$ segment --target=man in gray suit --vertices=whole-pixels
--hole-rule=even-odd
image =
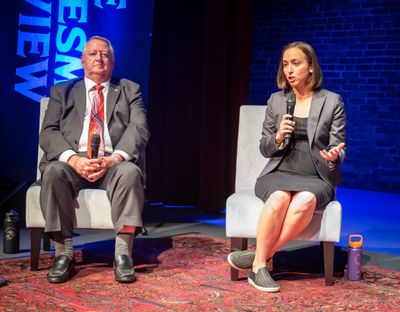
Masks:
[[[131,282],[135,281],[132,257],[132,246],[136,228],[142,226],[141,214],[144,202],[144,152],[149,137],[149,133],[139,85],[129,80],[111,78],[115,62],[113,47],[106,38],[96,36],[89,39],[84,47],[81,60],[85,77],[60,83],[51,88],[49,105],[45,115],[40,135],[40,145],[44,152],[40,165],[41,183],[40,203],[46,223],[45,230],[55,242],[55,259],[46,279],[52,283],[60,283],[68,281],[72,276],[74,269],[74,255],[72,241],[72,235],[74,219],[74,200],[81,188],[97,188],[106,190],[111,206],[111,215],[116,234],[114,270],[115,279],[119,282]],[[88,153],[90,146],[93,120],[100,124],[96,130],[100,137],[99,157],[92,159]],[[101,109],[93,112],[95,106]]]

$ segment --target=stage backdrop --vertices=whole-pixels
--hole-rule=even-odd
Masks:
[[[115,50],[116,62],[114,76],[131,79],[141,84],[146,102],[147,96],[153,13],[153,1],[128,0],[61,0],[57,1],[19,0],[17,1],[6,1],[1,7],[1,33],[2,37],[1,60],[1,80],[0,139],[2,150],[0,165],[0,181],[18,181],[33,180],[36,173],[38,134],[39,100],[44,96],[48,96],[50,88],[53,84],[73,78],[83,76],[80,61],[81,52],[87,39],[94,35],[104,36],[111,40]]]
[[[343,186],[388,192],[400,193],[400,95],[400,1],[333,1],[327,0],[315,1],[301,0],[297,1],[285,0],[254,0],[252,66],[250,88],[250,104],[265,104],[270,94],[276,91],[276,73],[282,47],[289,42],[302,40],[311,44],[317,52],[324,76],[324,87],[342,95],[347,115],[347,157],[342,167],[344,175]]]

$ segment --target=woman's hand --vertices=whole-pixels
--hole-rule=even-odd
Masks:
[[[290,119],[293,117],[293,116],[289,114],[285,114],[284,116],[283,114],[282,120],[280,124],[279,129],[276,135],[275,139],[275,143],[280,144],[284,141],[285,137],[285,134],[291,134],[294,130],[294,128],[295,122]]]
[[[346,143],[340,143],[340,144],[332,148],[328,151],[324,150],[321,150],[320,153],[321,157],[327,161],[333,163],[338,161],[338,157],[341,150],[344,148],[345,144]]]

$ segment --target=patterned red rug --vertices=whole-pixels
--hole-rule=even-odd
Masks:
[[[8,281],[8,285],[0,288],[0,311],[126,311],[136,309],[148,311],[207,311],[211,310],[224,311],[400,311],[400,272],[385,271],[377,267],[364,266],[363,281],[351,282],[340,276],[333,287],[324,286],[324,279],[321,270],[298,271],[295,264],[285,269],[281,265],[273,275],[281,286],[281,292],[272,294],[260,292],[249,286],[245,277],[237,282],[231,282],[229,276],[229,266],[225,260],[226,256],[229,252],[229,241],[222,239],[193,234],[157,239],[137,239],[135,246],[135,259],[138,281],[133,284],[119,284],[113,280],[113,273],[111,263],[113,254],[112,241],[83,246],[83,262],[77,265],[77,273],[68,283],[57,285],[48,283],[45,278],[51,263],[51,255],[41,255],[41,271],[33,272],[29,271],[29,259],[5,260],[0,261],[0,275]],[[287,263],[296,262],[294,255],[287,253],[276,257],[274,264],[287,258]]]

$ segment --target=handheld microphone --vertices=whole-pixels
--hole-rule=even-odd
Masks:
[[[98,153],[100,144],[100,136],[97,134],[93,134],[91,137],[90,145],[91,147],[91,159],[94,159],[98,157]]]
[[[294,93],[292,89],[288,94],[286,100],[286,113],[291,115],[293,116],[296,102],[296,98]],[[285,145],[288,145],[290,141],[292,134],[290,133],[286,133],[285,136]],[[292,120],[292,118],[289,119]]]

